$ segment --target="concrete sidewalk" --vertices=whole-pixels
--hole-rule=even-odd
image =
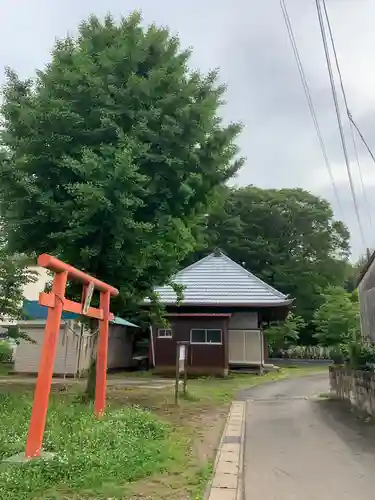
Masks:
[[[207,493],[208,500],[241,500],[243,495],[243,461],[244,439],[246,410],[246,403],[241,401],[234,401],[232,404],[218,450],[214,468],[214,473],[212,482]]]

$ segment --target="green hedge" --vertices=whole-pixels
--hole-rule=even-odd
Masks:
[[[270,357],[273,358],[298,359],[319,359],[328,360],[332,359],[331,356],[331,349],[327,347],[315,346],[295,346],[288,349],[270,349]]]

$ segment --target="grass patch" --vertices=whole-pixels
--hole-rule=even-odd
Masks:
[[[173,431],[168,424],[149,412],[137,407],[121,409],[110,409],[102,420],[94,420],[92,407],[76,403],[70,398],[53,397],[50,407],[47,426],[44,438],[44,450],[57,453],[52,461],[37,461],[22,465],[2,464],[0,469],[1,499],[14,500],[48,497],[48,491],[53,487],[53,496],[49,498],[57,498],[58,493],[80,492],[95,493],[95,498],[101,498],[101,493],[108,495],[108,490],[113,490],[113,485],[121,485],[123,491],[126,484],[158,472],[164,472],[184,450],[179,440],[173,439]],[[0,458],[5,458],[24,449],[31,404],[30,395],[3,393],[0,397],[1,416],[0,425]]]
[[[0,376],[7,376],[13,369],[13,365],[9,363],[0,363]]]

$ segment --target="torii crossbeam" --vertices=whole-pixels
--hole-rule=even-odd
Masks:
[[[26,447],[26,458],[40,457],[45,426],[55,358],[62,312],[68,311],[100,320],[97,358],[96,379],[96,392],[94,408],[95,414],[98,418],[102,417],[105,408],[109,321],[114,318],[110,311],[110,298],[119,295],[119,290],[47,254],[41,254],[38,259],[38,265],[54,272],[52,291],[48,293],[40,293],[39,303],[49,308],[46,324],[32,411]],[[82,300],[81,304],[65,298],[66,286],[69,278],[83,283]],[[89,307],[89,302],[94,288],[100,292],[100,308]]]

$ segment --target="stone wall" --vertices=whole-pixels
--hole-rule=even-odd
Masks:
[[[375,416],[375,373],[370,372],[353,370],[343,367],[330,366],[329,371],[331,391],[332,394],[339,399],[348,401],[353,406],[361,411],[365,412],[371,416]]]

